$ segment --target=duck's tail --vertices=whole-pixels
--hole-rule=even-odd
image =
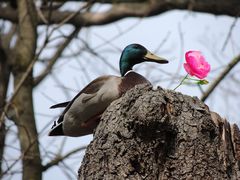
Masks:
[[[62,122],[57,125],[52,129],[50,131],[48,135],[51,136],[64,136],[65,135],[63,131],[63,127]]]

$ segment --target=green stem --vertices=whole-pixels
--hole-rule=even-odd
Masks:
[[[174,88],[173,90],[175,90],[180,86],[183,84],[184,80],[188,78],[188,73],[182,80],[179,85]]]
[[[196,79],[190,78],[188,77],[187,79],[192,81],[196,81],[197,82],[207,80],[205,79]]]
[[[199,79],[187,78],[189,80],[195,81],[199,81]]]

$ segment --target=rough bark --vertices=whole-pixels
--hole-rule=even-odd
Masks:
[[[238,127],[236,125],[230,126],[228,122],[215,113],[210,111],[206,105],[196,97],[192,97],[169,90],[164,90],[160,88],[153,91],[151,87],[142,85],[136,87],[129,91],[121,98],[113,102],[105,112],[101,121],[95,132],[93,140],[87,149],[86,153],[79,171],[79,179],[185,179],[240,179],[239,163],[240,153],[240,136]]]

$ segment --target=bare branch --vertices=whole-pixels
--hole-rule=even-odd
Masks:
[[[230,27],[229,31],[226,38],[222,47],[222,51],[224,51],[231,36],[234,26],[235,26],[238,19],[239,18],[235,18],[233,22]]]
[[[101,60],[109,67],[114,71],[117,73],[119,72],[117,68],[116,68],[107,61],[106,60],[106,59],[96,52],[95,53],[94,49],[89,46],[87,42],[82,39],[81,39],[85,46],[87,51],[96,57]]]
[[[66,19],[70,18],[68,17],[72,17],[76,14],[74,13],[72,13],[64,19],[61,22],[58,26],[51,31],[47,37],[43,45],[40,49],[39,51],[31,62],[26,69],[25,73],[23,75],[16,86],[15,85],[15,89],[11,97],[7,103],[5,105],[2,112],[1,111],[0,118],[0,129],[3,124],[4,118],[7,111],[8,113],[8,110],[13,100],[22,86],[24,82],[25,82],[29,75],[32,71],[34,65],[36,61],[46,46],[48,42],[49,37],[51,36],[55,29],[56,29],[65,23]],[[89,6],[89,4],[86,5],[79,10],[81,10]]]
[[[216,1],[212,0],[208,1],[196,0],[197,1],[187,0],[182,1],[174,0],[164,0],[160,1],[156,0],[153,0],[140,3],[126,3],[114,4],[110,10],[103,12],[99,12],[95,13],[91,12],[80,13],[76,14],[67,20],[69,21],[65,22],[77,26],[84,26],[101,25],[106,24],[128,17],[144,17],[153,16],[174,9],[189,10],[193,11],[211,13],[216,15],[220,15],[239,16],[240,8],[240,0],[220,0]],[[66,11],[53,10],[50,18],[48,22],[50,24],[57,24],[63,21],[63,20],[74,12]],[[17,11],[11,8],[7,7],[0,7],[0,18],[14,22],[18,22],[17,15]],[[42,10],[41,18],[38,16],[38,24],[45,24],[43,16],[48,18],[49,12],[48,10]]]
[[[224,70],[215,80],[210,86],[207,90],[203,95],[201,98],[202,101],[204,102],[210,95],[219,84],[226,76],[231,70],[231,69],[235,67],[240,60],[240,55],[237,56],[228,64]]]
[[[42,171],[45,171],[53,166],[54,166],[63,161],[70,156],[76,153],[85,149],[86,149],[86,146],[82,146],[84,147],[80,147],[73,150],[62,156],[61,155],[57,155],[54,159],[42,167]]]
[[[48,64],[41,74],[34,79],[34,86],[36,86],[51,72],[52,68],[58,59],[62,54],[64,50],[70,43],[73,39],[78,33],[80,30],[80,28],[75,28],[75,29],[58,48],[56,52],[52,57],[51,59],[50,57]]]
[[[1,114],[0,119],[0,129],[4,120],[5,114],[5,113],[9,111],[8,110],[13,100],[22,86],[23,84],[24,83],[31,72],[33,67],[35,63],[35,61],[36,57],[34,60],[32,60],[22,77],[16,86],[14,91],[11,97],[5,105]],[[39,53],[38,55],[42,52],[43,48],[42,48]]]
[[[26,157],[29,152],[30,150],[31,152],[31,149],[38,140],[38,136],[36,136],[30,143],[17,159],[14,160],[13,163],[8,166],[5,171],[4,171],[0,174],[0,178],[1,178],[9,172],[20,160],[24,159],[24,157]],[[27,131],[26,127],[21,126],[26,129],[24,130]]]

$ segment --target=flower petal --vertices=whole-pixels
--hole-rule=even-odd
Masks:
[[[184,68],[188,74],[190,74],[192,77],[194,74],[192,71],[190,66],[188,65],[190,64],[184,63]]]
[[[200,51],[196,51],[190,50],[192,51],[189,51],[185,54],[186,62],[188,62],[184,64],[185,71],[186,70],[191,76],[195,76],[199,78],[200,79],[202,79],[206,77],[210,71],[211,67],[210,66],[206,61],[204,57],[201,53]]]

